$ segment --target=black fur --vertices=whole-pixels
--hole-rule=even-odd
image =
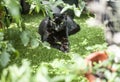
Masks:
[[[41,36],[41,38],[42,42],[46,41],[52,46],[50,47],[56,48],[64,52],[68,52],[69,50],[69,43],[68,36],[76,33],[80,30],[80,26],[73,21],[70,17],[64,14],[55,13],[53,16],[53,18],[47,17],[44,19],[42,21],[39,26],[39,33]]]
[[[26,3],[26,0],[20,0],[21,9],[21,13],[24,14],[28,14],[30,9],[30,5],[27,1]]]

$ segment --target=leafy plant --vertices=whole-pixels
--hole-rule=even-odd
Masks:
[[[26,0],[26,2],[28,2],[30,6],[30,9],[29,14],[30,14],[34,11],[38,13],[41,12],[42,12],[45,17],[46,15],[52,17],[53,11],[52,13],[52,9],[51,11],[52,7],[54,7],[64,4],[62,0],[47,0],[49,1],[43,0]]]
[[[85,61],[82,58],[77,55],[73,54],[76,55],[72,58],[73,59],[68,61],[64,60],[54,60],[53,62],[47,63],[41,63],[36,72],[33,75],[32,73],[30,65],[31,64],[27,61],[26,60],[22,61],[22,65],[19,67],[15,65],[11,66],[10,66],[7,68],[3,70],[0,81],[3,82],[19,82],[23,81],[28,82],[71,82],[78,81],[87,82],[87,80],[83,77],[85,72],[85,70],[84,70],[86,67],[83,61]],[[82,69],[81,65],[84,65],[85,67],[83,68]],[[77,61],[76,59],[77,57]],[[75,67],[76,66],[78,67]]]
[[[98,80],[105,82],[117,82],[120,80],[120,76],[119,72],[120,74],[119,68],[120,70],[120,64],[119,63],[115,63],[114,59],[115,57],[114,56],[116,55],[112,54],[109,53],[108,57],[109,55],[108,59],[102,62],[96,63],[94,63],[94,65],[92,69],[92,71],[93,75],[97,76],[96,82]]]
[[[31,70],[29,66],[30,65],[29,62],[25,61],[24,61],[21,67],[19,67],[15,65],[9,67],[3,70],[2,77],[1,75],[1,80],[0,81],[3,82],[22,82],[23,81],[28,82],[32,82],[31,79]]]
[[[19,39],[21,39],[21,42],[22,42],[24,46],[30,45],[31,48],[36,48],[39,44],[39,40],[38,42],[39,37],[37,35],[36,31],[32,31],[31,29],[31,31],[27,29],[25,24],[21,17],[20,12],[20,4],[19,0],[1,0],[0,3],[0,65],[3,67],[7,66],[7,65],[10,60],[10,56],[13,54],[14,54],[18,55],[18,51],[15,49],[13,45],[15,45],[16,41]],[[14,40],[14,41],[11,40],[15,39]],[[18,42],[19,44],[20,42],[20,41]],[[5,28],[6,27],[8,28]],[[19,37],[21,38],[18,38]]]
[[[1,21],[3,25],[8,27],[12,21],[14,21],[18,24],[20,24],[20,18],[21,20],[20,15],[20,8],[19,1],[17,0],[1,0],[0,2],[1,6],[0,4],[1,16]]]
[[[5,67],[8,63],[10,60],[10,56],[11,54],[15,54],[18,55],[18,51],[14,49],[12,45],[7,41],[3,41],[4,37],[4,33],[2,32],[0,32],[0,66]]]
[[[27,29],[23,31],[22,30],[20,37],[22,42],[24,46],[27,46],[29,43],[31,48],[35,48],[39,46],[39,42],[40,43],[38,34],[32,30],[28,29]]]
[[[26,0],[26,3],[27,1],[30,5],[30,13],[31,13],[35,10],[37,12],[43,11],[42,12],[43,14],[48,16],[52,17],[52,12],[53,14],[52,9],[54,7],[60,6],[64,8],[62,9],[61,13],[63,13],[68,10],[68,9],[73,10],[73,11],[77,17],[81,17],[80,16],[85,6],[85,4],[83,0],[79,0],[79,4],[78,2],[79,6],[77,7],[74,5],[70,5],[65,3],[61,0],[47,0],[49,1],[41,0]]]
[[[75,15],[75,16],[80,17],[83,10],[85,6],[85,2],[83,0],[79,0],[78,5],[78,7],[77,7],[74,5],[65,4],[64,2],[63,7],[64,7],[61,12],[62,13],[63,13],[69,9],[74,11]]]
[[[20,10],[19,12],[20,6],[20,4],[19,6],[18,0],[1,0],[0,3],[0,66],[1,66],[0,68],[3,67],[7,66],[9,61],[10,61],[10,56],[14,54],[15,55],[17,56],[19,54],[18,52],[13,46],[8,39],[6,41],[5,36],[5,31],[8,30],[4,27],[7,27],[8,28],[12,22],[16,22],[16,23],[19,27],[21,18],[20,15]]]

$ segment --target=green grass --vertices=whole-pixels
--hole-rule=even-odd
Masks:
[[[14,36],[9,37],[9,38],[13,44],[16,49],[20,52],[20,55],[16,58],[14,57],[13,56],[11,61],[10,64],[14,64],[15,63],[19,65],[21,64],[21,60],[24,59],[29,59],[27,60],[31,61],[31,65],[34,69],[34,67],[38,67],[39,66],[41,62],[49,62],[57,58],[60,59],[69,59],[69,55],[68,57],[67,54],[64,53],[52,48],[50,49],[48,49],[41,44],[43,43],[40,43],[39,47],[35,48],[36,49],[31,49],[28,47],[24,47],[20,40],[19,33],[20,32],[16,33],[17,32],[17,29],[9,29],[9,33],[7,35],[11,36],[10,35],[10,32],[14,33],[12,32],[15,32],[15,34],[13,34]],[[38,32],[38,27],[40,23],[40,22],[43,18],[43,16],[38,14],[34,15],[27,15],[23,16],[25,23],[28,29],[31,29],[33,31]],[[17,38],[14,38],[15,37]]]
[[[103,32],[101,28],[89,27],[85,22],[85,21],[87,17],[86,15],[83,15],[79,18],[75,18],[75,21],[80,25],[81,29],[81,31],[80,31],[74,35],[72,35],[69,37],[70,45],[70,54],[71,52],[74,53],[78,53],[80,56],[85,57],[89,53],[95,51],[94,49],[99,50],[100,50],[99,46],[96,47],[92,49],[87,49],[87,47],[93,47],[97,44],[98,45],[102,45],[100,46],[104,45],[105,41],[104,40]],[[64,53],[52,48],[50,49],[48,49],[41,44],[43,43],[40,43],[39,47],[35,48],[36,49],[31,49],[27,47],[24,47],[21,43],[19,36],[18,38],[19,32],[18,35],[12,36],[10,37],[12,43],[13,41],[14,46],[20,53],[20,54],[17,58],[12,56],[12,60],[11,60],[10,64],[14,64],[15,63],[19,65],[20,65],[22,60],[24,59],[28,59],[31,63],[31,67],[33,67],[34,72],[41,63],[42,62],[48,62],[52,61],[57,58],[58,59],[65,59],[65,60],[69,59],[69,53]],[[25,23],[28,29],[31,29],[33,31],[38,32],[38,27],[40,22],[43,18],[43,16],[39,14],[35,14],[37,15],[27,15],[23,16]],[[8,30],[12,30],[13,33],[13,30],[11,29]],[[101,49],[103,49],[102,47]],[[14,38],[15,37],[17,38]]]
[[[98,50],[102,50],[107,47],[106,46],[104,38],[103,30],[100,28],[92,27],[88,26],[85,22],[88,17],[87,15],[83,15],[79,18],[75,18],[75,21],[80,25],[81,29],[78,33],[75,34],[70,36],[69,38],[70,44],[70,52],[68,53],[64,53],[56,49],[52,48],[48,49],[46,46],[45,48],[41,42],[37,48],[33,49],[30,48],[29,45],[27,47],[23,46],[22,41],[21,43],[20,36],[21,32],[19,30],[16,26],[17,25],[11,24],[11,28],[7,29],[5,32],[5,40],[7,40],[11,42],[15,48],[16,49],[19,51],[19,55],[17,57],[13,55],[11,56],[11,60],[8,66],[14,64],[21,65],[21,61],[24,59],[26,59],[31,62],[31,64],[32,72],[35,73],[37,69],[38,69],[42,62],[50,62],[54,60],[55,59],[60,59],[69,60],[70,58],[70,54],[72,53],[76,53],[80,55],[80,56],[84,58],[85,57],[90,53]],[[38,33],[38,28],[41,21],[44,17],[45,16],[38,14],[34,14],[36,15],[24,15],[23,18],[24,23],[25,21],[26,28],[30,30],[31,32],[36,33],[39,38],[40,38],[40,35]],[[85,77],[81,76],[79,77],[80,81],[81,82],[85,82]]]

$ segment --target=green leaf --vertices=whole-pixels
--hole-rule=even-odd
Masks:
[[[1,41],[5,38],[3,37],[4,35],[1,31],[0,33],[0,41]]]
[[[10,60],[10,54],[4,51],[0,56],[0,62],[2,67],[5,67],[8,63]]]
[[[35,8],[36,7],[35,4],[31,4],[29,14],[33,13],[32,12]]]
[[[34,48],[38,47],[39,45],[39,41],[38,40],[33,38],[31,41],[31,47]]]
[[[61,13],[63,13],[69,9],[72,9],[73,7],[74,6],[66,5],[61,11]]]
[[[112,73],[110,71],[106,70],[105,72],[105,76],[107,79],[111,79]]]
[[[24,46],[27,46],[29,42],[30,39],[28,31],[23,31],[20,37]]]
[[[7,9],[8,10],[10,15],[14,18],[17,23],[19,23],[20,17],[20,6],[18,0],[3,0]]]
[[[46,42],[42,43],[44,47],[48,48],[46,49],[51,49],[50,44]]]
[[[50,82],[50,79],[48,75],[48,68],[46,66],[42,65],[41,65],[36,74],[35,80],[37,80],[34,82]]]
[[[36,12],[39,13],[40,9],[40,5],[38,3],[36,6]]]
[[[81,13],[81,12],[78,8],[74,8],[74,12],[77,17],[80,17]]]

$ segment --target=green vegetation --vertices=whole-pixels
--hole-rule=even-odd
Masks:
[[[81,55],[79,56],[84,56],[96,50],[100,50],[102,45],[104,45],[104,41],[103,32],[101,28],[89,27],[86,25],[85,20],[86,19],[81,18],[77,18],[75,19],[78,24],[80,24],[81,28],[81,31],[80,31],[76,34],[69,37],[70,43],[71,43],[70,48],[71,46],[70,54],[71,52],[73,53],[77,53]],[[39,39],[40,44],[37,48],[33,49],[32,48],[28,46],[29,47],[24,47],[23,44],[19,44],[22,42],[20,42],[20,38],[18,38],[15,43],[14,45],[16,46],[14,46],[20,53],[20,57],[16,58],[16,62],[14,58],[12,58],[12,63],[14,62],[16,63],[21,61],[21,59],[25,58],[29,59],[32,63],[34,65],[36,64],[37,65],[43,61],[48,62],[53,60],[57,58],[62,59],[69,59],[69,53],[65,53],[61,52],[58,50],[44,46],[48,44],[44,43],[41,43]],[[37,15],[31,15],[25,16],[23,17],[26,25],[28,29],[36,32],[39,37],[41,36],[37,33],[38,31],[38,27],[41,20],[43,19],[41,15],[39,14],[35,14]],[[11,42],[15,42],[13,34],[11,38]],[[97,49],[91,48],[92,49],[87,49],[90,47],[94,47]],[[10,30],[13,28],[9,29]],[[9,35],[8,33],[7,35]],[[104,46],[103,47],[104,49]]]
[[[50,48],[48,44],[46,43],[42,43],[40,40],[40,36],[38,33],[38,28],[41,20],[45,17],[43,14],[51,14],[49,10],[45,12],[46,6],[40,8],[39,10],[39,6],[43,5],[41,4],[36,4],[35,8],[37,12],[41,11],[44,13],[42,14],[34,14],[31,12],[35,10],[34,9],[29,12],[32,14],[28,14],[21,16],[20,17],[18,0],[11,0],[13,1],[8,0],[8,4],[6,0],[1,0],[0,3],[0,55],[0,82],[87,82],[86,77],[85,79],[84,75],[88,70],[88,68],[85,63],[84,58],[89,54],[92,52],[96,51],[103,50],[106,48],[106,44],[104,40],[103,31],[101,28],[91,27],[88,26],[85,22],[88,17],[88,15],[82,14],[81,17],[75,18],[75,21],[80,25],[81,29],[81,31],[80,31],[74,35],[69,36],[70,46],[70,52],[68,53],[64,53],[60,51],[53,48]],[[38,2],[32,3],[35,1],[40,1],[38,0],[31,0],[30,4],[33,5]],[[68,6],[71,8],[69,9],[74,8],[73,10],[76,12],[79,10],[71,6]],[[11,12],[7,13],[4,9],[5,6]],[[14,13],[13,14],[12,10],[15,6],[15,11],[19,13]],[[80,15],[82,11],[79,12],[75,15]],[[53,2],[55,1],[53,0],[49,0]],[[78,0],[81,1],[83,0]],[[4,21],[7,20],[9,21]]]
[[[14,27],[14,23],[12,26],[11,24],[11,28],[9,28],[6,33],[5,36],[10,37],[5,39],[9,39],[10,41],[13,45],[16,50],[18,50],[19,54],[17,57],[13,55],[11,56],[11,60],[9,64],[9,65],[14,64],[21,65],[21,61],[24,59],[27,59],[31,63],[29,68],[31,69],[32,73],[33,73],[37,74],[35,73],[40,70],[38,69],[40,68],[42,63],[44,62],[46,63],[48,68],[46,69],[50,68],[49,69],[50,76],[52,71],[52,76],[56,75],[61,75],[61,70],[68,70],[72,70],[68,68],[70,64],[71,67],[73,65],[70,63],[68,62],[73,62],[73,60],[71,60],[71,55],[73,55],[77,54],[81,57],[83,58],[89,54],[90,53],[98,50],[102,50],[106,48],[105,42],[104,39],[103,32],[101,28],[92,27],[88,27],[85,22],[85,19],[87,15],[82,15],[81,18],[75,18],[75,20],[81,27],[81,31],[80,31],[74,35],[70,36],[69,38],[71,45],[70,44],[71,49],[69,53],[64,53],[60,51],[53,48],[48,47],[50,46],[45,46],[48,44],[44,43],[41,43],[40,39],[40,35],[38,33],[38,27],[40,22],[43,18],[44,17],[40,14],[35,14],[37,15],[25,15],[23,16],[24,20],[22,21],[25,21],[26,29],[34,33],[36,33],[37,34],[32,36],[39,37],[39,43],[40,43],[38,47],[34,48],[33,49],[30,45],[24,46],[21,41],[20,37],[18,37],[20,32],[21,31],[17,30],[19,28],[13,29],[12,27]],[[58,60],[56,61],[60,63],[57,65],[61,64],[60,61],[64,61],[64,63],[66,62],[65,66],[63,63],[63,68],[60,67],[59,69],[55,69],[53,72],[53,69],[55,65],[53,65],[49,68],[50,62],[54,62],[54,60]],[[76,79],[82,82],[86,82],[85,79],[80,70],[80,75],[82,75],[82,76],[76,76],[72,78]],[[70,74],[74,75],[74,71]],[[66,67],[66,64],[68,64],[68,67]],[[78,68],[72,68],[74,70]],[[31,77],[33,76],[30,72]],[[12,72],[11,70],[8,71]],[[76,72],[75,74],[78,75]],[[13,32],[12,33],[12,34],[9,33]],[[24,65],[23,67],[25,68]],[[25,77],[27,78],[26,75]],[[10,77],[12,77],[11,75]],[[26,69],[27,71],[27,68]]]

